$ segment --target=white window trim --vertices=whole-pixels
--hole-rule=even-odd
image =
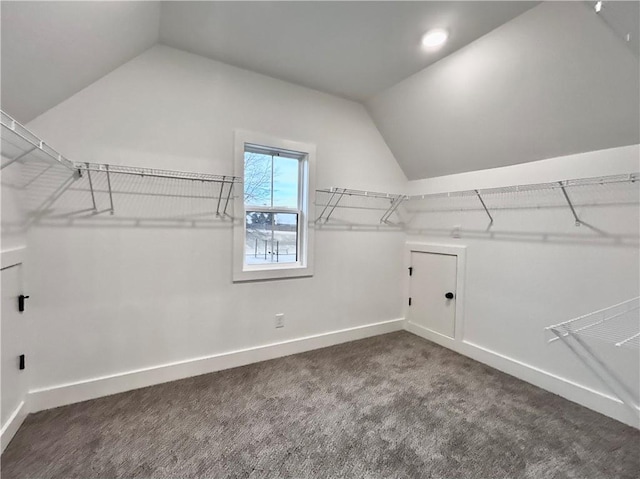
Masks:
[[[246,144],[263,146],[269,148],[287,150],[306,154],[305,167],[302,171],[299,192],[301,199],[302,213],[299,219],[300,229],[300,236],[299,261],[295,263],[274,264],[246,267],[244,262],[245,236],[245,222],[244,187],[235,192],[234,204],[233,251],[233,282],[279,279],[313,276],[314,270],[314,251],[315,215],[313,197],[315,190],[316,146],[312,144],[282,139],[265,134],[236,129],[234,148],[234,161],[235,175],[244,178],[244,153]]]

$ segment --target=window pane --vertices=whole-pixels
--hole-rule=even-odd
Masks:
[[[274,156],[273,161],[274,174],[273,177],[273,207],[280,207],[298,209],[298,193],[299,167],[300,161],[297,159],[284,157]]]
[[[272,163],[272,156],[253,152],[245,151],[244,158],[244,199],[245,205],[262,206],[271,206],[271,198],[272,194],[271,185]]]
[[[258,264],[293,263],[297,262],[297,247],[298,215],[285,213],[270,213],[247,211],[246,218],[245,257],[245,264],[253,265]]]
[[[281,263],[294,263],[298,260],[297,255],[297,248],[298,240],[297,236],[298,228],[298,214],[280,213],[275,213],[274,229],[274,243],[275,255],[274,262]]]

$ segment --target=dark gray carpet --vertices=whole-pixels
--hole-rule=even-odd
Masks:
[[[2,478],[298,478],[574,478],[587,479],[638,478],[640,474],[640,432],[410,334],[399,332],[289,357],[125,393],[30,415],[2,456]]]

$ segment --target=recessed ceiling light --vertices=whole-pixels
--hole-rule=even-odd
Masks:
[[[440,46],[444,44],[448,38],[448,34],[447,30],[440,28],[429,30],[422,38],[422,46],[426,48],[435,48]]]

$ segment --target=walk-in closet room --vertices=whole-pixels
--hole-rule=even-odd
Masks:
[[[0,275],[0,476],[11,479],[640,479],[640,1],[28,1],[0,0]]]

